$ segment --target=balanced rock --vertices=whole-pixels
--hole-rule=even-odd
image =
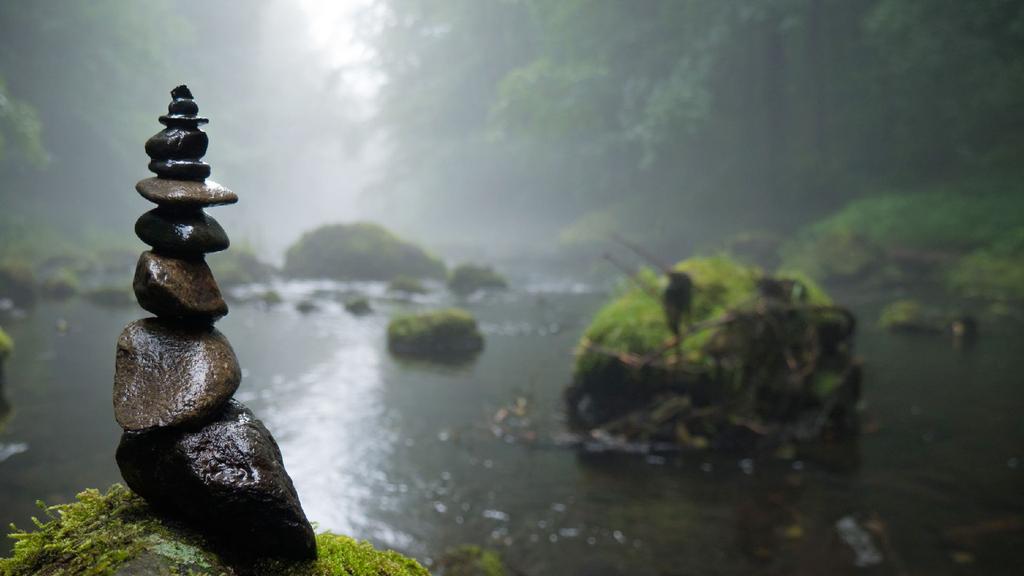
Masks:
[[[273,557],[296,559],[316,558],[316,545],[314,533],[304,514],[292,482],[284,467],[279,448],[266,427],[241,403],[231,400],[214,420],[197,429],[160,429],[143,432],[126,432],[122,437],[116,456],[121,473],[130,488],[149,502],[154,509],[186,520],[203,527],[205,534],[246,559]]]
[[[210,269],[204,259],[182,259],[167,257],[148,251],[141,255],[137,265],[133,286],[138,303],[146,310],[160,317],[214,321],[227,314],[228,308]]]
[[[116,421],[127,431],[136,431],[156,427],[198,424],[212,417],[235,392],[241,382],[241,371],[235,354],[227,339],[212,326],[176,322],[162,319],[148,318],[129,323],[118,339],[115,369],[113,398]]]
[[[216,220],[201,210],[177,211],[159,207],[143,214],[136,222],[135,229],[137,236],[145,243],[164,253],[177,254],[201,254],[221,251],[229,248],[230,242],[225,231]]]
[[[146,144],[146,150],[151,159],[149,169],[161,178],[170,179],[202,181],[210,175],[210,167],[199,159],[205,154],[209,138],[197,127],[201,124],[206,124],[208,119],[198,116],[198,108],[189,89],[183,85],[177,87],[171,92],[172,100],[168,107],[168,114],[160,117],[159,121],[167,128],[149,139]]]
[[[202,181],[170,180],[153,177],[139,181],[136,185],[136,190],[146,199],[159,205],[175,208],[199,208],[209,206],[227,205],[236,203],[239,199],[235,193],[223,186],[211,180]]]

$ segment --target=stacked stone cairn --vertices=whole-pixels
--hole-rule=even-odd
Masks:
[[[140,306],[156,316],[132,322],[124,329],[117,343],[113,398],[115,417],[124,431],[116,456],[124,481],[157,511],[189,524],[240,562],[267,557],[307,559],[316,558],[315,534],[307,520],[274,438],[246,406],[231,398],[241,382],[241,369],[229,341],[212,325],[229,311],[204,255],[227,249],[230,241],[220,225],[203,211],[205,207],[236,203],[237,195],[209,179],[210,166],[201,161],[208,147],[208,135],[198,128],[208,120],[197,115],[198,108],[186,86],[174,88],[167,114],[158,119],[166,128],[148,140],[145,149],[151,160],[148,168],[158,176],[140,181],[135,189],[159,207],[140,216],[135,227],[138,237],[153,248],[139,258],[133,285]]]

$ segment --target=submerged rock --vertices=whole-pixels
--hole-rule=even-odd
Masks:
[[[389,350],[396,355],[441,360],[459,360],[472,357],[483,349],[484,341],[474,317],[467,311],[455,308],[413,314],[399,315],[392,319],[389,324],[387,334]]]
[[[182,211],[157,208],[143,214],[137,221],[135,225],[136,234],[142,241],[163,253],[174,254],[190,254],[219,252],[227,249],[230,244],[227,234],[216,220],[201,210]]]
[[[158,516],[144,500],[123,486],[115,485],[105,495],[93,489],[81,492],[74,503],[44,508],[44,519],[29,532],[15,531],[11,557],[0,558],[0,574],[7,576],[70,575],[85,574],[123,576],[238,576],[255,574],[265,576],[428,576],[428,572],[414,560],[391,551],[378,551],[367,543],[325,532],[316,537],[318,557],[316,561],[265,560],[253,565],[233,566],[230,555],[203,536],[177,522]]]
[[[245,557],[278,557],[296,559],[312,559],[316,557],[316,544],[313,531],[305,516],[290,478],[285,470],[278,446],[267,429],[244,405],[232,399],[213,421],[197,429],[161,429],[145,432],[125,432],[117,451],[117,461],[123,477],[129,486],[157,509],[172,516],[184,518],[204,527],[204,533]]]
[[[480,290],[502,290],[508,287],[506,279],[491,267],[471,264],[462,264],[453,269],[448,279],[447,286],[454,293],[460,295],[468,295]]]
[[[180,323],[153,318],[134,321],[126,327],[118,339],[114,381],[114,409],[117,422],[126,430],[134,431],[153,427],[197,424],[213,416],[238,388],[242,375],[235,354],[225,337],[211,326]]]
[[[162,256],[148,250],[141,255],[136,270],[133,287],[140,306],[157,316],[173,318],[215,320],[227,314],[228,308],[210,269],[203,259],[187,260]]]

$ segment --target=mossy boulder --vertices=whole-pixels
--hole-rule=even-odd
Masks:
[[[439,558],[436,564],[438,576],[505,576],[506,572],[500,556],[496,551],[472,545],[465,545],[448,551]]]
[[[344,303],[344,307],[346,311],[356,316],[360,316],[372,313],[372,308],[368,299],[364,297],[356,297],[348,299]]]
[[[940,332],[943,328],[943,323],[937,314],[927,308],[918,301],[909,299],[895,301],[889,304],[882,310],[878,322],[881,327],[887,330],[897,332]]]
[[[967,297],[1001,301],[1024,302],[1024,227],[1017,227],[997,236],[989,245],[970,252],[951,266],[946,273],[945,282],[952,292]]]
[[[306,278],[325,278],[341,280],[390,280],[398,276],[444,279],[445,267],[443,262],[420,247],[402,239],[378,224],[361,222],[350,224],[335,224],[323,226],[305,234],[287,250],[284,271],[288,276]]]
[[[400,275],[392,279],[389,283],[387,288],[389,292],[393,293],[409,295],[421,295],[429,292],[426,286],[418,279],[410,276]]]
[[[8,261],[0,264],[0,299],[9,299],[19,306],[30,306],[35,303],[37,296],[37,289],[34,275],[31,267],[25,263]]]
[[[387,337],[389,350],[396,355],[420,358],[444,360],[455,360],[471,357],[483,349],[484,341],[474,317],[467,311],[456,308],[452,308],[412,314],[405,314],[394,317],[388,325]]]
[[[596,314],[578,345],[573,381],[565,393],[571,425],[582,430],[605,433],[632,441],[674,444],[692,448],[749,448],[789,439],[810,439],[833,433],[846,433],[856,428],[854,410],[859,391],[859,367],[852,353],[853,317],[844,309],[834,306],[828,296],[811,280],[793,275],[767,276],[758,269],[721,257],[687,259],[673,268],[687,275],[692,283],[690,309],[683,314],[678,340],[670,329],[660,300],[668,279],[648,270],[639,275]]]
[[[491,267],[472,264],[463,264],[454,268],[449,276],[447,283],[448,288],[455,294],[465,296],[481,290],[501,290],[506,289],[508,285],[505,278]]]
[[[120,307],[126,307],[134,305],[136,301],[134,294],[130,287],[112,286],[104,286],[85,291],[84,295],[89,301],[100,306],[115,308]]]
[[[414,560],[389,551],[377,551],[370,544],[327,533],[317,536],[318,560],[302,563],[270,561],[240,571],[191,530],[156,516],[142,499],[120,485],[115,485],[105,495],[93,489],[82,492],[75,503],[49,507],[41,506],[45,515],[43,521],[36,520],[34,531],[11,533],[15,543],[12,556],[0,560],[0,576],[68,575],[87,574],[91,576],[233,576],[245,573],[269,576],[428,576],[428,572]]]

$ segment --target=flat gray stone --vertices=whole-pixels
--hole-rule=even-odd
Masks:
[[[238,201],[237,195],[225,187],[211,180],[199,181],[166,179],[154,177],[140,180],[136,185],[136,190],[146,199],[159,205],[178,208],[212,206],[233,204]]]
[[[210,269],[204,259],[181,259],[157,254],[148,250],[139,257],[133,284],[134,291],[139,304],[146,310],[160,317],[187,319],[202,319],[212,322],[227,314],[228,308]]]
[[[210,325],[189,324],[154,318],[147,318],[130,323],[118,338],[115,368],[113,398],[115,418],[124,430],[133,431],[162,427],[201,424],[219,411],[237,390],[241,380],[241,372],[235,353],[224,335]]]

